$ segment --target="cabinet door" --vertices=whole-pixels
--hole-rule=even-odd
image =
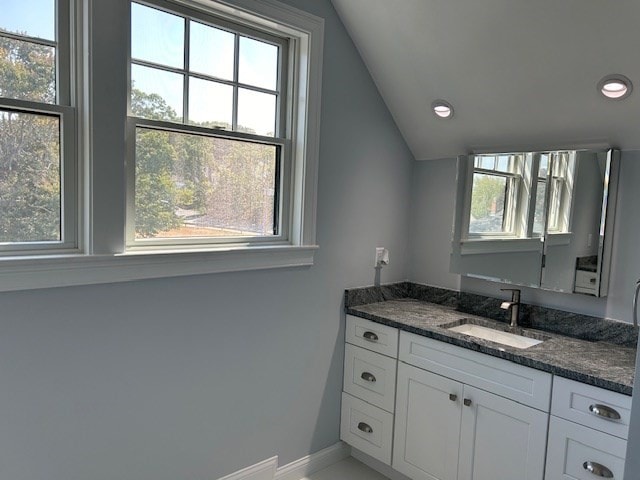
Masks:
[[[548,414],[505,398],[465,385],[462,412],[462,424],[460,442],[459,480],[543,480],[545,455],[547,432]]]
[[[461,414],[462,384],[408,365],[400,363],[398,369],[396,412],[396,420],[394,438],[393,468],[415,480],[456,480],[458,457]]]

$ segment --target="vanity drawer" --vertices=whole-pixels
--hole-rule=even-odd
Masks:
[[[368,402],[389,412],[393,413],[394,409],[397,360],[350,344],[345,344],[344,378],[344,391]]]
[[[401,361],[490,392],[549,413],[552,377],[550,374],[501,359],[429,338],[402,331],[400,337],[399,357]]]
[[[398,329],[377,323],[358,317],[350,315],[346,315],[346,342],[373,351],[395,358],[397,358],[398,346]]]
[[[580,270],[576,270],[575,281],[575,291],[578,293],[590,293],[594,294],[596,290],[597,284],[597,272],[592,272]]]
[[[342,407],[340,437],[346,443],[388,465],[391,465],[391,455],[393,420],[393,415],[383,410],[343,392],[342,397]]]
[[[615,480],[623,480],[627,441],[562,419],[551,416],[549,430],[545,480],[594,480],[598,478],[611,478]]]
[[[554,377],[551,414],[606,433],[627,439],[629,426],[632,397],[556,376]]]

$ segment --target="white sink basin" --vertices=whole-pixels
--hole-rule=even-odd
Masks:
[[[448,330],[483,339],[508,346],[521,349],[525,349],[543,342],[544,340],[535,339],[508,332],[501,331],[478,325],[468,323],[449,328]]]

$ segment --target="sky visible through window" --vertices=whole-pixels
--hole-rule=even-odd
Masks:
[[[55,41],[55,0],[1,0],[0,28],[13,33],[25,34],[29,36]],[[35,16],[34,12],[39,12]]]
[[[132,3],[131,22],[131,58],[179,69],[184,69],[184,50],[185,18],[136,3]],[[189,71],[225,80],[233,81],[235,34],[191,20],[190,32]],[[190,77],[189,82],[190,97],[188,101],[190,123],[201,123],[232,124],[233,88],[221,83]],[[273,90],[277,89],[278,61],[278,47],[264,42],[240,36],[238,73],[239,82],[258,88]],[[183,121],[183,74],[133,64],[132,69],[132,79],[136,88],[146,93],[158,93]],[[238,93],[238,125],[262,135],[273,135],[275,128],[276,100],[275,95],[241,88]]]

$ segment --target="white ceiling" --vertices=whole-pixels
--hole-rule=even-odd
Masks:
[[[640,149],[640,0],[331,0],[353,39],[409,146],[418,160],[445,158],[473,151],[538,149],[611,145],[624,149]],[[596,85],[602,77],[616,73],[626,75],[635,84],[635,91],[624,101],[605,100],[597,91]],[[449,101],[455,109],[454,117],[446,121],[437,119],[430,109],[431,102],[441,98]]]

